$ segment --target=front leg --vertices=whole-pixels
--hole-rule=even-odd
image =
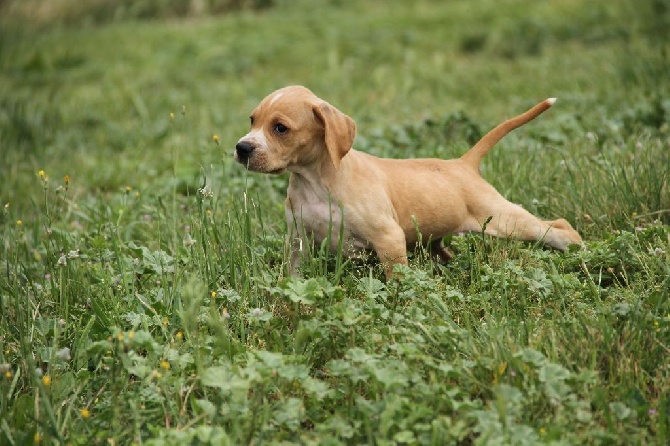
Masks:
[[[289,265],[289,275],[295,277],[300,277],[299,269],[303,252],[305,246],[304,241],[304,228],[301,219],[293,212],[290,201],[287,197],[285,204],[285,215],[287,223],[287,237],[285,245],[288,249]]]
[[[385,267],[386,277],[387,281],[391,279],[393,275],[393,268],[395,264],[408,265],[406,240],[404,232],[397,223],[392,222],[378,230],[371,242],[374,250]]]
[[[300,277],[299,268],[300,268],[301,258],[303,254],[303,238],[298,236],[294,236],[289,233],[287,244],[289,251],[290,256],[289,265],[289,272],[290,276],[296,277]]]

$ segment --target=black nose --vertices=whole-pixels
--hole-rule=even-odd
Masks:
[[[236,152],[240,160],[247,160],[255,148],[255,147],[252,143],[245,141],[241,141],[236,144]]]

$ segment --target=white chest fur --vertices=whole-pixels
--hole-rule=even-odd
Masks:
[[[350,231],[346,218],[347,212],[342,203],[330,194],[326,187],[317,182],[306,181],[303,177],[293,174],[290,181],[286,203],[286,217],[289,228],[294,237],[313,239],[317,244],[321,244],[324,240],[329,240],[330,250],[335,251],[340,247],[340,236],[342,236],[341,245],[344,252],[347,256],[354,256],[362,250],[368,249],[368,242]]]

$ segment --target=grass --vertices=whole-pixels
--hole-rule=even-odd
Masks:
[[[233,444],[248,443],[357,444],[667,444],[670,439],[670,150],[668,2],[613,2],[591,6],[575,1],[528,2],[479,0],[468,2],[331,2],[317,7],[311,2],[176,21],[114,21],[103,26],[64,24],[36,29],[4,15],[0,33],[0,234],[0,444]],[[506,196],[545,218],[567,217],[586,239],[585,247],[560,254],[533,244],[468,235],[451,237],[456,256],[449,266],[435,265],[424,251],[414,253],[402,279],[385,283],[378,263],[345,261],[316,247],[301,279],[287,278],[283,201],[287,178],[246,173],[232,161],[232,146],[247,130],[249,110],[270,90],[291,83],[303,83],[358,121],[357,148],[379,155],[395,157],[456,157],[490,127],[548,96],[560,98],[550,112],[509,136],[485,160],[482,174]]]

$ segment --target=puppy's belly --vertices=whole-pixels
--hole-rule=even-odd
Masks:
[[[334,252],[340,248],[340,235],[342,235],[342,252],[349,257],[356,257],[371,249],[369,242],[351,232],[343,219],[342,209],[335,204],[329,203],[302,203],[291,211],[287,209],[287,218],[292,228],[296,228],[300,234],[304,233],[309,237],[313,238],[316,243],[320,244],[325,240],[329,239],[329,249]]]

